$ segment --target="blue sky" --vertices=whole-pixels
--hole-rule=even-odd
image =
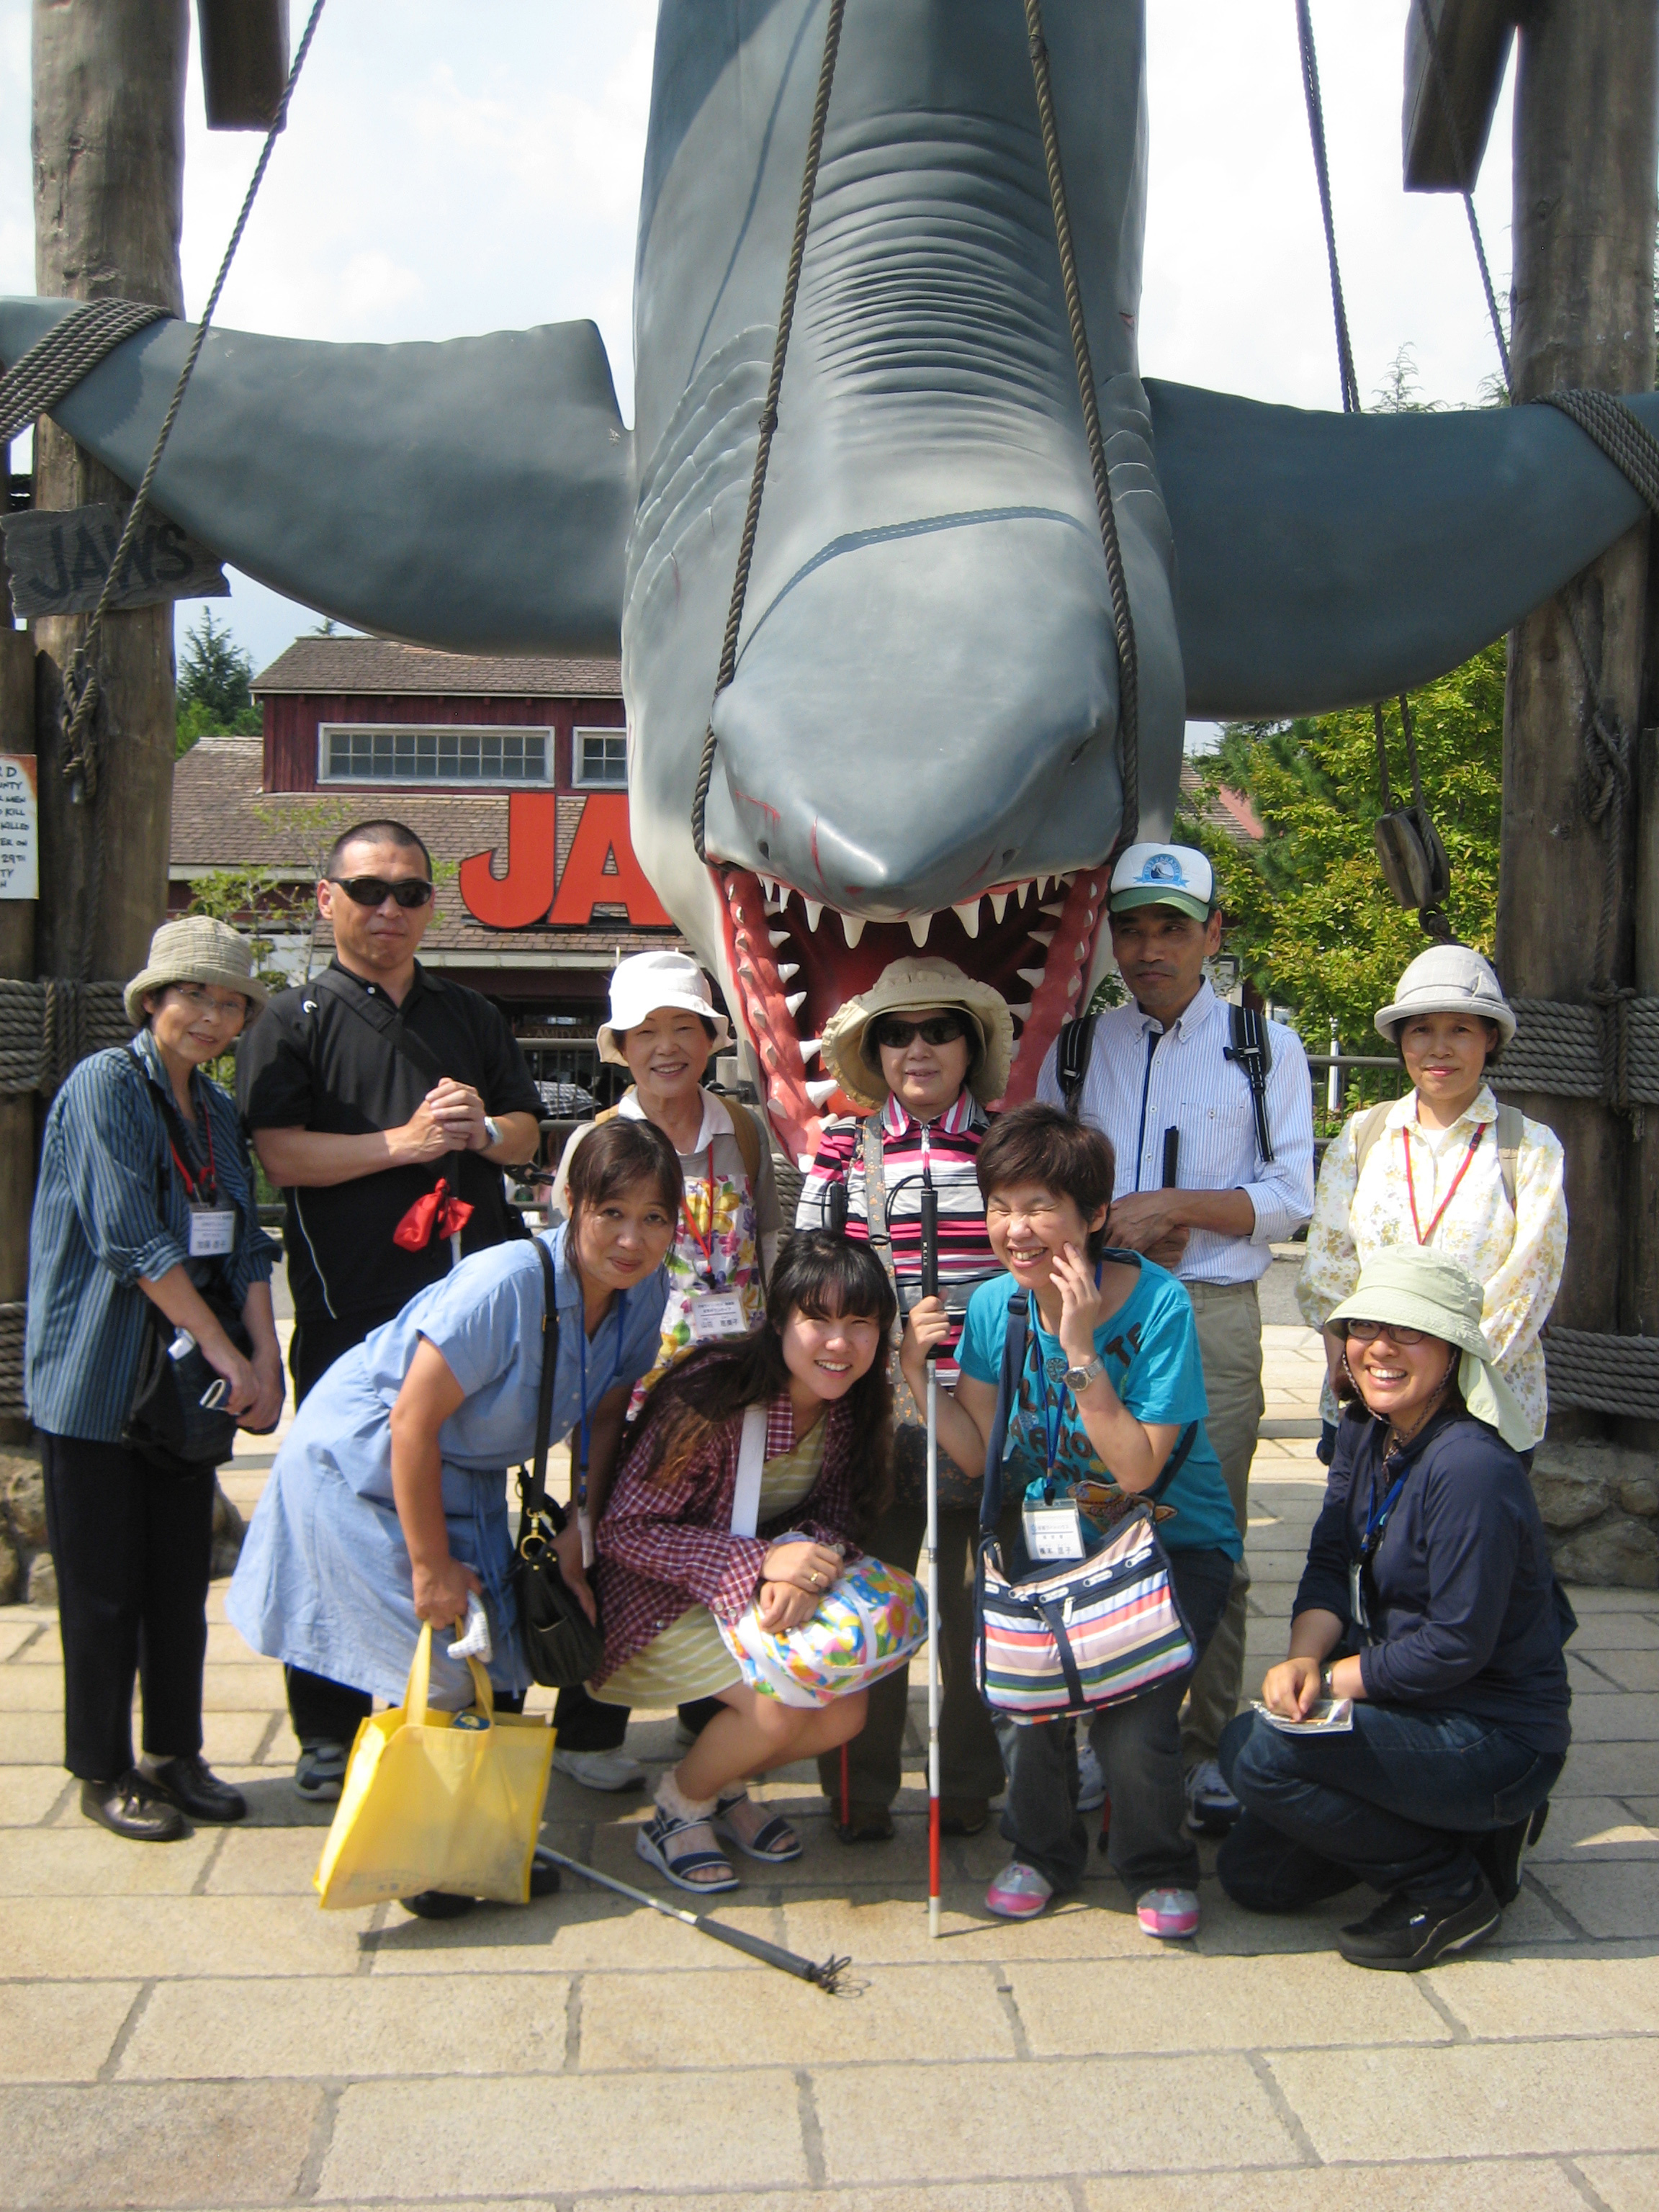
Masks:
[[[625,416],[633,412],[629,292],[656,9],[648,0],[328,0],[288,132],[278,147],[219,313],[226,326],[336,339],[429,338],[592,315],[604,332]],[[1152,161],[1140,356],[1147,373],[1306,406],[1340,404],[1323,249],[1302,98],[1291,0],[1148,0]],[[1403,194],[1400,180],[1401,61],[1408,0],[1314,0],[1340,243],[1362,394],[1369,398],[1401,345],[1413,346],[1425,396],[1472,402],[1495,359],[1460,202]],[[0,0],[0,292],[33,291],[28,129],[29,0]],[[183,255],[188,308],[204,300],[258,149],[255,135],[207,133],[192,55]],[[262,665],[316,617],[234,574],[232,600],[215,605]],[[1477,198],[1501,296],[1510,267],[1510,90],[1506,86]],[[292,0],[296,37],[306,0]],[[180,605],[179,633],[197,608]]]

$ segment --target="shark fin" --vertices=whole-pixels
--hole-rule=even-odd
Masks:
[[[1547,404],[1417,414],[1350,416],[1304,411],[1148,379],[1158,466],[1177,548],[1180,631],[1190,718],[1253,719],[1321,712],[1389,696],[1444,673],[1511,627],[1633,526],[1646,510],[1636,490],[1568,417]],[[1650,428],[1659,432],[1659,394],[1627,400]]]
[[[625,538],[634,508],[633,436],[621,421],[602,339],[586,321],[429,343],[382,345],[315,343],[210,330],[153,489],[156,507],[243,571],[310,607],[368,630],[456,651],[615,654],[618,650]],[[51,411],[58,425],[130,484],[139,481],[193,334],[191,325],[168,319],[124,342]],[[0,300],[0,358],[10,365],[74,306],[70,301]]]

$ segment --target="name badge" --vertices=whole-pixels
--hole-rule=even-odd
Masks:
[[[1025,1506],[1023,1510],[1024,1534],[1028,1555],[1033,1562],[1079,1560],[1086,1557],[1079,1507],[1073,1499],[1054,1504]]]
[[[236,1215],[234,1210],[191,1204],[188,1253],[191,1258],[218,1256],[232,1252],[235,1239]]]
[[[694,1343],[744,1335],[748,1333],[741,1295],[736,1291],[700,1292],[693,1295],[690,1308],[690,1322]]]

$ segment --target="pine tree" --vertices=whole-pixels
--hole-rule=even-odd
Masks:
[[[236,645],[228,625],[216,625],[210,608],[204,608],[197,624],[188,630],[176,686],[178,754],[181,755],[206,734],[259,734],[263,720],[252,698],[252,659],[246,650]]]

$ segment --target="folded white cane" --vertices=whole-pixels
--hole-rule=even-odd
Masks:
[[[926,1418],[927,1530],[926,1534],[928,1646],[929,1936],[935,1939],[940,1935],[939,1598],[938,1559],[938,1468],[937,1382],[934,1349],[930,1346],[927,1360]],[[938,1195],[925,1164],[920,1202],[921,1237],[921,1288],[924,1297],[939,1296]]]

